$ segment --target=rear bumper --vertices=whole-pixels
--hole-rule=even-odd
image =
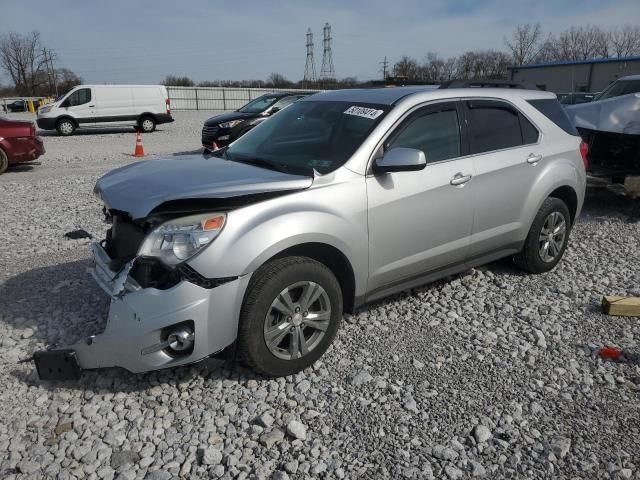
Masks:
[[[237,333],[237,321],[243,296],[250,276],[245,276],[211,289],[202,288],[187,281],[182,281],[172,288],[165,290],[150,288],[142,289],[128,277],[132,262],[124,266],[120,273],[114,274],[108,266],[109,257],[98,243],[92,245],[95,266],[90,272],[100,287],[111,297],[108,318],[103,333],[91,336],[76,344],[48,352],[59,352],[59,356],[67,356],[72,353],[80,369],[93,369],[107,367],[121,367],[135,373],[194,363],[222,350],[235,340]],[[154,347],[163,343],[174,326],[187,323],[191,325],[195,334],[193,349],[185,353],[173,353],[167,348],[154,351]],[[45,365],[46,357],[36,354],[37,367],[42,379],[63,379],[54,371],[54,377],[46,376],[50,366]]]
[[[156,123],[159,124],[169,123],[174,122],[174,118],[169,114],[157,114],[155,115],[156,119]]]
[[[42,139],[36,136],[34,137],[27,137],[8,139],[11,145],[7,153],[8,153],[9,165],[32,161],[37,159],[45,153],[45,149]]]

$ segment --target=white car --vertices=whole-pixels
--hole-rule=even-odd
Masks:
[[[56,129],[60,135],[69,136],[80,126],[93,126],[112,123],[137,126],[142,132],[152,132],[158,124],[173,122],[170,109],[170,100],[165,86],[157,85],[82,85],[76,87],[53,104],[42,107],[38,110],[37,124],[40,129],[49,130]]]

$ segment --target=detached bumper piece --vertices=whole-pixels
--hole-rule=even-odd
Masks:
[[[40,380],[76,380],[80,378],[82,371],[78,362],[75,351],[68,349],[63,350],[55,350],[34,352],[34,360]]]

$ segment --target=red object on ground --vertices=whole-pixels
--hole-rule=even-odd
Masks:
[[[0,117],[0,148],[6,157],[6,161],[0,158],[0,175],[7,166],[23,162],[33,161],[45,153],[43,142],[41,138],[35,135],[36,131],[33,123],[28,121],[15,121]]]
[[[134,155],[136,157],[144,157],[145,155],[142,142],[142,138],[141,134],[138,130],[136,133],[136,141]]]
[[[599,350],[599,355],[602,359],[607,360],[612,360],[617,361],[622,357],[623,351],[613,347],[605,346]]]

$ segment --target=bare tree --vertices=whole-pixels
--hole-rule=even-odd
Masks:
[[[65,68],[61,68],[55,70],[56,81],[60,92],[63,93],[69,92],[72,88],[83,83],[83,79],[74,72],[69,69]]]
[[[607,35],[599,27],[592,25],[573,27],[560,33],[556,41],[556,48],[557,60],[585,60],[597,57],[608,57],[608,48]]]
[[[524,65],[533,62],[540,50],[543,32],[540,23],[532,24],[518,25],[511,35],[511,38],[504,37],[504,42],[511,53],[514,65]]]
[[[421,78],[420,71],[420,66],[416,60],[407,56],[403,56],[399,61],[394,64],[393,69],[394,76],[407,77],[408,79],[417,80]]]
[[[266,82],[268,86],[276,88],[287,88],[292,86],[292,82],[287,79],[283,74],[277,73],[273,73],[268,76],[267,82]]]
[[[609,33],[609,41],[612,53],[617,58],[640,55],[640,26],[636,25],[625,25],[621,27],[612,28]]]
[[[39,32],[34,31],[24,35],[14,32],[3,35],[0,39],[0,65],[14,83],[18,94],[28,96],[34,96],[38,87],[48,82],[47,70],[48,66],[44,48],[41,42]],[[53,52],[46,52],[53,56]]]

